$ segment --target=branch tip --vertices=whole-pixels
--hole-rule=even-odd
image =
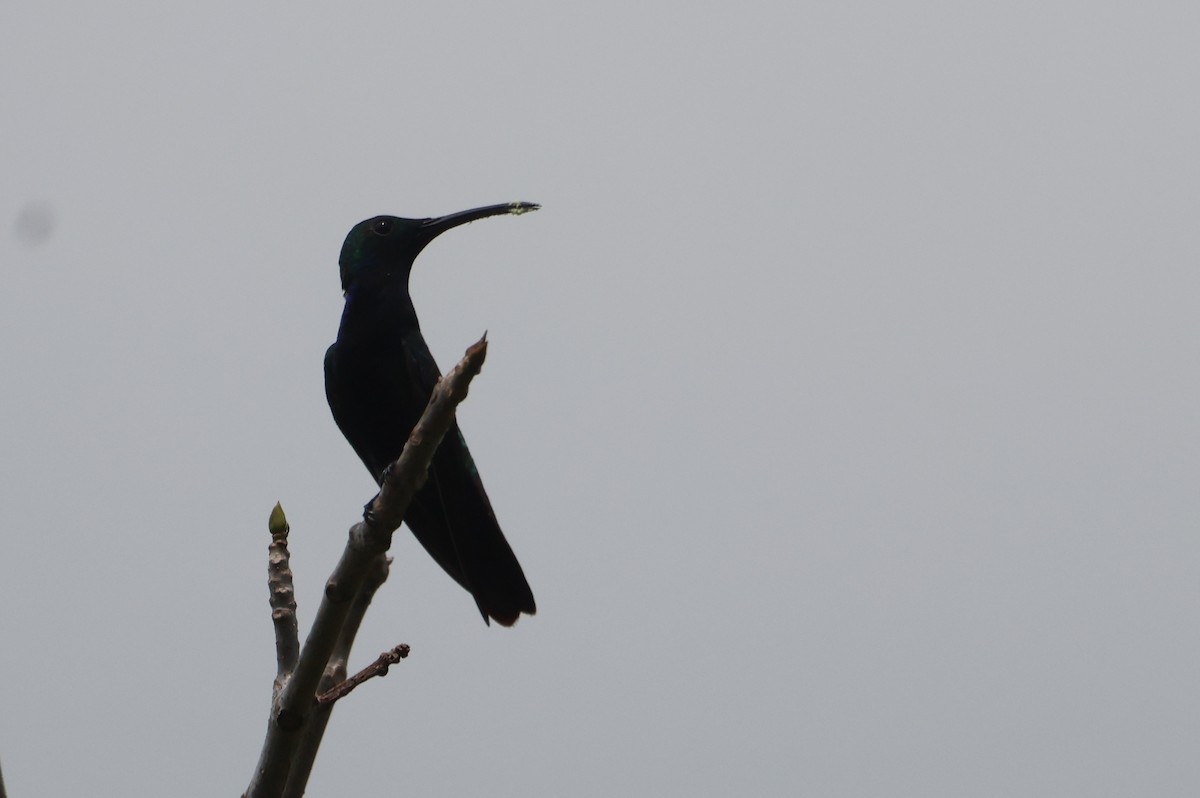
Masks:
[[[281,503],[277,502],[270,514],[268,523],[269,531],[273,538],[279,538],[286,539],[290,529],[284,512]]]
[[[487,347],[487,336],[486,331],[480,340],[473,344],[466,350],[465,356],[469,363],[469,367],[473,373],[477,373],[481,368],[486,357]],[[473,362],[478,358],[478,362]]]

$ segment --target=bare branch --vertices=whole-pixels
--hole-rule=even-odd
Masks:
[[[323,706],[331,705],[347,695],[358,686],[372,678],[386,676],[391,665],[396,664],[402,659],[407,657],[411,648],[406,644],[399,644],[391,650],[384,652],[371,664],[353,676],[336,685],[331,689],[319,695],[317,699],[318,703]]]
[[[356,636],[375,593],[389,576],[391,557],[381,556],[375,559],[368,570],[363,584],[355,598],[329,663],[317,689],[322,694],[346,678],[348,657]],[[321,742],[334,706],[329,704],[315,707],[294,755],[282,798],[300,798],[304,793]]]
[[[277,503],[271,512],[269,523],[272,541],[269,547],[268,580],[272,621],[275,629],[277,662],[277,673],[272,700],[277,699],[284,684],[295,669],[299,655],[298,629],[292,571],[290,567],[290,553],[287,542],[290,529],[281,505]]]
[[[250,798],[274,798],[282,794],[307,723],[311,722],[317,688],[337,644],[372,561],[385,554],[415,492],[424,481],[432,456],[454,419],[455,408],[466,396],[470,381],[482,368],[487,349],[485,337],[468,349],[463,359],[439,381],[420,420],[413,430],[399,459],[387,469],[381,489],[363,520],[351,527],[343,555],[327,582],[324,596],[295,668],[273,705],[262,753],[246,795]]]

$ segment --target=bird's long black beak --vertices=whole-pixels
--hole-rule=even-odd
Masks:
[[[480,219],[492,216],[507,214],[518,215],[540,209],[540,205],[535,203],[517,201],[515,202],[485,206],[425,220],[421,223],[421,230],[425,235],[423,244],[427,244],[440,234],[455,227]]]

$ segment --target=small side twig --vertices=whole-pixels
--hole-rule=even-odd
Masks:
[[[406,644],[399,644],[391,650],[381,653],[375,661],[353,676],[343,681],[317,697],[318,704],[325,706],[331,705],[347,695],[358,686],[372,678],[386,676],[390,667],[408,656],[411,648]]]

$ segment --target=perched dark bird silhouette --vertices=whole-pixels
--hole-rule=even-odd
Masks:
[[[327,399],[337,425],[379,485],[385,468],[399,457],[410,433],[427,404],[440,372],[421,333],[409,291],[409,277],[416,256],[438,235],[457,226],[489,216],[537,210],[537,204],[518,202],[482,207],[437,218],[415,219],[380,216],[358,223],[347,236],[339,260],[345,304],[336,341],[326,352],[324,363]],[[511,627],[522,613],[535,614],[535,601],[521,567],[500,528],[458,425],[453,423],[433,457],[426,484],[416,494],[403,519],[418,540],[445,571],[472,594],[483,617]]]

